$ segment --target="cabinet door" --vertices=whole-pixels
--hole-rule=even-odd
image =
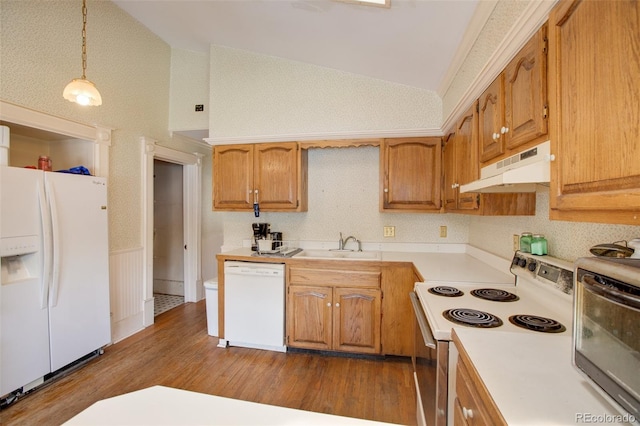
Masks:
[[[334,288],[334,315],[333,338],[333,349],[343,351],[356,351],[362,353],[380,353],[381,293],[379,289],[346,288]]]
[[[390,266],[382,266],[381,290],[384,295],[382,299],[382,310],[383,314],[381,325],[381,350],[384,355],[412,356],[414,347],[414,335],[415,317],[410,299],[407,295],[413,290],[415,282],[423,280],[415,275],[413,264],[399,264]]]
[[[254,175],[254,188],[258,191],[256,195],[261,208],[270,209],[296,209],[298,200],[298,143],[255,144]]]
[[[382,144],[381,165],[382,180],[381,191],[381,210],[412,211],[439,211],[441,204],[441,138],[400,138],[398,139],[385,139]]]
[[[458,191],[456,155],[455,131],[451,131],[445,136],[443,144],[443,162],[442,166],[443,170],[443,206],[446,211],[452,211],[457,209],[457,197]]]
[[[240,144],[236,145],[225,145],[215,146],[213,152],[213,209],[236,210],[248,210],[252,209],[253,199],[253,174],[254,154],[253,145],[249,144]]]
[[[542,137],[547,134],[547,107],[546,24],[535,34],[506,68],[504,72],[505,114],[505,122],[508,129],[504,136],[507,149],[513,149],[525,143]]]
[[[311,349],[326,350],[331,349],[332,322],[333,309],[332,289],[328,287],[296,286],[290,286],[287,299],[287,346]]]
[[[478,113],[479,119],[479,137],[480,161],[484,163],[504,153],[504,147],[501,129],[503,126],[504,108],[503,95],[503,74],[500,74],[486,90],[481,96],[479,100],[479,109]]]
[[[460,120],[456,128],[456,137],[455,141],[456,147],[457,177],[457,182],[459,185],[471,183],[479,178],[478,143],[478,120],[477,105],[475,102]],[[474,193],[459,193],[457,196],[457,208],[463,210],[473,210],[478,209],[478,195]]]
[[[552,219],[640,225],[640,92],[638,88],[640,76],[638,16],[640,16],[640,4],[636,1],[622,0],[613,2],[584,1],[562,1],[551,12],[549,22],[549,78],[551,151],[557,158],[551,165],[550,206]]]

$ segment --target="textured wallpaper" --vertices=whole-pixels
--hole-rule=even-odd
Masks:
[[[512,235],[524,232],[539,233],[545,235],[548,241],[549,255],[573,262],[577,258],[591,255],[588,248],[600,243],[611,243],[616,241],[640,238],[640,226],[598,224],[577,222],[555,221],[549,220],[549,191],[547,186],[537,185],[536,217],[475,217],[471,219],[469,235],[469,243],[503,257],[509,258],[513,256],[512,245]]]
[[[211,60],[210,137],[262,136],[330,132],[439,128],[442,120],[442,106],[439,96],[433,92],[289,60],[213,45],[210,52]]]
[[[196,130],[209,128],[209,54],[178,49],[171,49],[171,76],[170,99],[169,130]],[[195,112],[195,104],[200,104],[204,105],[204,111]]]
[[[82,76],[81,41],[82,18],[80,1],[47,1],[1,0],[0,5],[1,24],[0,29],[0,98],[25,107],[88,124],[98,124],[113,128],[110,156],[109,207],[110,245],[111,250],[139,247],[141,243],[141,181],[139,136],[147,136],[171,145],[168,132],[170,49],[166,44],[110,1],[88,1],[87,47],[88,51],[87,78],[95,83],[102,95],[103,105],[95,108],[83,107],[62,99],[62,90],[70,80]]]
[[[272,231],[283,231],[285,239],[309,240],[337,242],[341,231],[345,236],[352,235],[364,242],[410,242],[465,243],[467,240],[469,217],[449,214],[379,213],[379,149],[375,147],[315,149],[309,150],[309,202],[308,213],[261,213],[259,218],[255,218],[252,213],[221,213],[224,217],[224,245],[238,246],[251,237],[251,222],[270,222]],[[383,238],[384,225],[396,226],[396,238]],[[448,238],[439,238],[440,225],[448,225]]]
[[[513,24],[526,8],[530,0],[506,1],[497,1],[495,9],[482,30],[464,62],[442,100],[443,106],[443,118],[448,116],[482,70]]]

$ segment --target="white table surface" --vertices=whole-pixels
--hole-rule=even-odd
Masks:
[[[196,425],[380,425],[389,424],[359,419],[332,415],[250,402],[159,386],[155,386],[97,402],[68,421],[64,425],[179,425],[183,426]]]

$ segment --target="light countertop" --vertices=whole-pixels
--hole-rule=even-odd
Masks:
[[[469,246],[456,247],[457,252],[400,251],[392,251],[380,250],[380,258],[375,260],[343,259],[321,259],[341,262],[345,260],[363,262],[410,262],[427,282],[445,281],[451,283],[459,282],[468,283],[496,283],[513,284],[515,280],[514,276],[508,272],[509,261],[489,254]],[[227,260],[240,260],[256,262],[272,262],[283,263],[300,259],[309,260],[313,258],[305,257],[279,258],[254,256],[250,248],[240,248],[219,254],[218,257]]]
[[[564,425],[592,423],[605,424],[625,424],[625,419],[605,398],[594,389],[572,364],[571,358],[572,344],[570,335],[556,335],[529,333],[498,332],[492,333],[477,333],[470,329],[456,328],[455,332],[499,410],[509,425]]]
[[[227,398],[160,386],[155,386],[97,402],[68,421],[64,425],[178,425],[182,426],[197,425],[351,425],[379,425],[388,424],[378,422],[300,410]]]

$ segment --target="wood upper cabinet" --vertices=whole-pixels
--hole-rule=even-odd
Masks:
[[[331,269],[330,265],[316,265],[312,263],[305,266],[289,266],[287,293],[287,313],[286,318],[287,346],[299,348],[379,354],[381,345],[381,307],[380,272],[379,267],[353,265],[343,270]]]
[[[380,164],[381,182],[380,211],[398,211],[414,212],[439,211],[441,206],[441,139],[434,137],[427,137],[423,138],[410,138],[384,139],[381,145]]]
[[[549,78],[551,151],[556,160],[551,163],[550,214],[551,219],[640,225],[640,111],[640,92],[637,85],[640,80],[640,32],[638,28],[640,5],[637,1],[623,0],[614,2],[580,1],[563,0],[552,10],[549,20]]]
[[[443,138],[442,153],[443,162],[442,163],[443,185],[442,193],[443,199],[443,207],[445,211],[452,211],[457,210],[457,204],[458,186],[456,173],[457,169],[456,162],[457,164],[455,141],[455,129],[446,132]]]
[[[465,210],[475,210],[479,208],[479,195],[474,193],[459,193],[459,186],[479,179],[478,148],[478,122],[477,103],[474,103],[458,122],[453,135],[445,143],[443,156],[444,160],[444,206],[446,211]]]
[[[290,143],[279,143],[222,145],[214,147],[213,195],[214,209],[237,211],[252,210],[254,202],[258,202],[261,210],[268,211],[307,211],[307,151],[300,148],[297,142]]]
[[[458,122],[455,128],[454,137],[449,132],[445,142],[443,157],[444,177],[443,200],[445,212],[453,212],[484,215],[535,215],[536,193],[459,193],[460,186],[474,181],[479,178],[478,150],[478,107],[475,102]]]
[[[480,161],[484,163],[497,157],[505,153],[503,140],[505,139],[501,136],[505,133],[504,118],[504,108],[503,81],[504,77],[501,73],[484,92],[479,99],[479,110],[478,108],[479,127]]]
[[[241,209],[245,210],[252,209],[253,201],[253,193],[254,149],[253,145],[235,145],[221,146],[214,146],[213,153],[213,195],[214,209],[225,210],[237,210]]]
[[[547,27],[545,24],[526,44],[509,64],[504,71],[505,125],[504,141],[507,151],[516,148],[530,141],[546,137],[548,132],[547,69]]]
[[[479,100],[479,139],[481,163],[492,163],[501,158],[510,156],[520,151],[522,145],[528,144],[532,146],[547,139],[548,104],[547,99],[547,29],[546,24],[534,35],[510,62],[504,70],[483,93]]]

